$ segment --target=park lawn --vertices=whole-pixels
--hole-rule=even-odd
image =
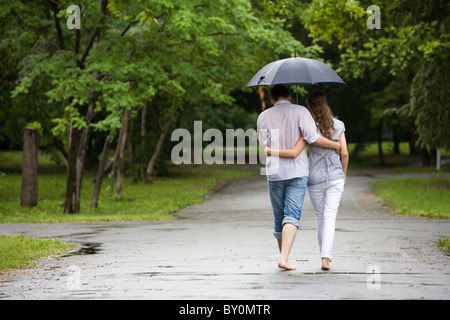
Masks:
[[[28,268],[32,266],[35,261],[52,256],[56,256],[75,250],[78,245],[62,242],[57,239],[42,239],[27,237],[21,235],[17,236],[10,236],[0,235],[0,270]]]
[[[97,209],[90,208],[90,203],[94,186],[92,180],[96,174],[88,172],[84,176],[81,200],[81,212],[77,214],[63,214],[63,205],[65,197],[66,177],[64,173],[47,173],[39,174],[38,180],[39,196],[38,206],[31,208],[20,206],[21,174],[10,173],[0,177],[0,223],[31,222],[78,222],[101,221],[152,220],[168,220],[172,218],[171,214],[190,205],[202,202],[215,186],[224,180],[251,176],[255,172],[235,169],[229,166],[216,167],[208,166],[198,166],[196,167],[171,167],[167,176],[157,177],[153,184],[144,184],[143,182],[133,183],[131,178],[125,178],[122,194],[122,202],[109,196],[109,180],[105,177]]]
[[[393,154],[394,146],[393,142],[384,141],[382,145],[385,163],[385,168],[394,168],[398,172],[431,172],[435,171],[435,166],[424,167],[420,166],[421,160],[420,156],[410,156],[409,142],[401,142],[399,146],[400,148],[400,154]],[[348,143],[348,149],[350,153],[350,158],[349,169],[357,169],[380,168],[380,161],[378,155],[378,143],[368,143],[363,150],[362,149],[355,158],[354,151],[357,145],[354,143]],[[450,150],[441,150],[441,154],[442,158],[446,158],[450,157]],[[450,168],[448,165],[442,167],[442,171],[449,172]]]
[[[434,218],[450,218],[450,178],[436,178],[434,179],[395,179],[371,182],[376,194],[390,207],[397,213],[401,214],[422,216]]]

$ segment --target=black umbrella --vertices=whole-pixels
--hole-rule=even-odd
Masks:
[[[283,59],[270,63],[257,72],[255,76],[250,80],[246,87],[265,86],[273,86],[278,84],[291,85],[312,85],[335,84],[341,84],[346,85],[345,83],[335,71],[323,62],[317,60],[295,57],[293,58]]]

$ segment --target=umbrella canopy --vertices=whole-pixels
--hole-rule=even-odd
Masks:
[[[339,84],[346,85],[345,83],[334,70],[324,63],[320,61],[311,59],[296,57],[283,59],[268,64],[259,71],[255,75],[245,87],[268,86],[273,86],[278,84],[291,85],[311,85],[334,84]]]

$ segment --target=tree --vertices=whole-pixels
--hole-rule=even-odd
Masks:
[[[23,206],[36,206],[38,203],[38,174],[37,170],[38,160],[38,129],[31,127],[26,127],[24,130],[23,163],[22,175],[21,196],[20,204]]]
[[[325,41],[338,46],[340,50],[339,72],[351,78],[382,84],[374,91],[385,98],[376,97],[378,101],[384,101],[380,105],[383,116],[392,115],[393,110],[398,116],[409,117],[413,120],[407,122],[415,125],[414,131],[418,134],[417,144],[423,148],[447,147],[450,140],[448,128],[442,123],[448,123],[448,113],[442,103],[448,96],[448,92],[445,88],[432,86],[431,74],[435,73],[435,80],[444,82],[448,77],[448,72],[443,65],[447,65],[450,55],[448,40],[450,34],[449,5],[446,1],[436,0],[427,2],[405,1],[391,1],[387,0],[378,2],[381,12],[381,30],[367,29],[366,22],[370,15],[366,11],[369,2],[326,1],[312,1],[302,17],[314,41]],[[396,83],[403,83],[403,88],[398,96],[402,96],[405,89],[409,95],[400,101],[392,96],[389,89]],[[440,128],[438,138],[429,128]]]
[[[118,0],[85,1],[81,7],[81,29],[67,29],[64,24],[71,14],[65,11],[71,3],[67,0],[49,0],[32,4],[31,8],[21,3],[8,4],[1,13],[5,16],[14,11],[12,26],[15,34],[20,34],[22,22],[33,31],[25,43],[28,50],[21,49],[13,61],[9,62],[17,72],[11,97],[16,101],[23,99],[44,101],[50,108],[52,132],[57,139],[59,148],[67,158],[67,181],[64,211],[70,213],[80,212],[82,180],[90,143],[95,139],[97,145],[104,146],[102,160],[98,169],[97,182],[91,205],[96,206],[103,176],[107,152],[111,142],[117,141],[113,172],[118,168],[118,196],[124,171],[124,143],[129,140],[127,127],[132,119],[137,119],[139,112],[150,109],[153,122],[147,121],[143,128],[154,137],[148,144],[154,151],[140,166],[146,166],[146,180],[150,182],[171,127],[191,106],[210,108],[214,105],[230,105],[233,101],[231,91],[241,87],[259,66],[301,46],[285,28],[285,16],[288,12],[284,1],[253,2],[246,0],[164,1],[160,0],[127,2]],[[108,133],[105,141],[97,141],[102,132]],[[9,42],[14,43],[9,36],[14,32],[6,33]],[[147,130],[149,124],[158,124]]]
[[[39,22],[47,29],[36,35],[35,46],[40,49],[29,52],[21,59],[28,64],[22,65],[19,74],[19,82],[13,92],[13,97],[25,95],[38,84],[40,79],[48,79],[47,85],[39,96],[46,96],[49,104],[62,106],[58,116],[51,119],[56,125],[53,129],[54,134],[67,142],[67,184],[64,211],[70,213],[79,212],[81,188],[88,144],[93,127],[93,120],[105,106],[104,99],[106,94],[108,100],[114,102],[109,110],[114,109],[118,104],[122,104],[125,109],[131,107],[130,99],[124,95],[129,90],[129,83],[125,82],[123,78],[113,80],[107,72],[114,67],[99,62],[106,54],[98,50],[101,37],[103,27],[115,19],[107,16],[106,0],[100,1],[87,1],[82,9],[83,17],[83,29],[68,30],[61,27],[61,19],[65,17],[68,2],[50,1],[38,4],[35,13],[45,12]],[[73,48],[69,48],[66,44],[69,40],[73,40]],[[25,15],[29,14],[26,8],[20,8]],[[120,126],[115,122],[109,127]]]

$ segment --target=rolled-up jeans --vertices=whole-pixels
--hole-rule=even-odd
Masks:
[[[299,228],[301,223],[299,221],[301,216],[303,203],[305,195],[308,177],[299,177],[294,179],[275,181],[268,181],[268,188],[274,216],[274,232],[273,234],[276,239],[281,240],[282,236],[282,230],[285,223],[290,223]]]
[[[316,220],[317,234],[320,252],[322,258],[331,258],[335,234],[335,227],[338,210],[344,189],[344,179],[335,180],[308,186],[308,191],[315,214]]]

